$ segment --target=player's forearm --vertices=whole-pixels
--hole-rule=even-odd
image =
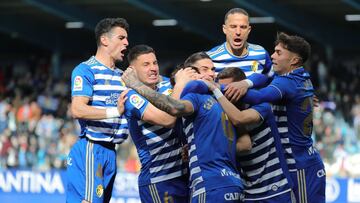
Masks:
[[[120,115],[116,107],[112,107],[105,109],[100,109],[83,104],[79,105],[72,104],[71,106],[71,110],[73,118],[77,119],[96,120],[104,119],[112,117],[119,117]],[[113,114],[113,116],[110,115]],[[119,114],[118,115],[118,116],[115,115]]]
[[[139,81],[135,81],[131,86],[134,90],[144,97],[157,108],[173,116],[179,117],[184,115],[186,114],[185,109],[185,105],[180,101],[173,98],[169,96],[164,95],[155,91]]]

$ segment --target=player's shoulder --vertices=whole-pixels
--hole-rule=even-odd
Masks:
[[[224,53],[225,49],[226,51],[225,47],[225,43],[223,43],[219,45],[214,47],[208,51],[206,53],[212,58],[222,53]]]
[[[256,51],[266,51],[265,48],[260,45],[251,43],[248,43],[248,46],[249,50]]]

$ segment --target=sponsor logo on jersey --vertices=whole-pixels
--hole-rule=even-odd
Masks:
[[[74,80],[73,92],[74,91],[82,91],[83,87],[83,80],[81,76],[76,76]]]
[[[145,100],[140,97],[139,95],[134,94],[130,96],[130,102],[135,108],[139,109],[144,105],[145,101]]]
[[[97,169],[96,174],[97,177],[102,178],[103,178],[103,174],[102,170],[103,172],[102,166],[99,162]]]

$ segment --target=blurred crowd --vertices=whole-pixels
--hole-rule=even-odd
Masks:
[[[40,170],[47,170],[52,168],[63,169],[66,165],[66,159],[72,145],[76,142],[79,132],[79,126],[76,120],[72,119],[69,108],[70,102],[70,75],[59,78],[53,78],[49,71],[50,66],[45,59],[28,64],[26,74],[16,74],[12,65],[6,66],[0,66],[0,169],[13,168]],[[329,64],[318,57],[314,57],[310,65],[313,83],[317,90],[316,94],[320,100],[320,104],[314,111],[314,125],[313,134],[316,146],[325,162],[328,175],[347,177],[360,177],[360,90],[360,67],[359,63],[346,63],[342,62]],[[135,147],[130,138],[122,144],[117,146],[118,154],[117,162],[119,171],[139,173],[140,167]]]

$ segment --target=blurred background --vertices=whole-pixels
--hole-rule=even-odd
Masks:
[[[262,45],[271,55],[276,32],[281,31],[302,36],[312,44],[312,56],[306,66],[310,73],[321,105],[315,109],[313,137],[316,145],[325,163],[328,178],[327,187],[327,202],[360,202],[360,194],[356,194],[354,188],[360,188],[360,79],[360,1],[354,0],[264,0],[139,0],[0,0],[0,201],[5,202],[29,198],[34,193],[41,193],[44,197],[52,193],[52,198],[57,197],[59,202],[64,202],[66,182],[63,176],[67,156],[79,133],[77,121],[72,119],[69,107],[71,101],[70,92],[70,78],[72,69],[78,64],[96,53],[96,45],[93,31],[97,22],[105,17],[125,17],[130,25],[129,40],[129,48],[137,44],[146,44],[155,48],[162,75],[169,75],[173,68],[191,54],[198,51],[208,50],[225,41],[222,26],[225,14],[230,8],[241,7],[249,12],[252,29],[248,42]],[[129,139],[118,147],[118,175],[114,190],[112,202],[138,202],[136,180],[140,167],[135,147]],[[117,66],[124,70],[127,66],[127,61]],[[45,184],[53,186],[53,191],[46,190]],[[39,202],[47,200],[32,199]],[[35,185],[39,186],[34,189],[30,189]]]

